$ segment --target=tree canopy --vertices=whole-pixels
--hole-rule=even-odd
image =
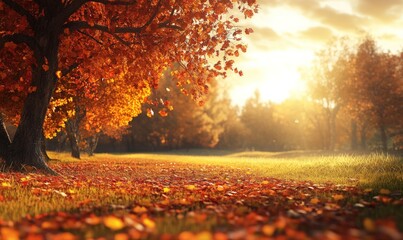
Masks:
[[[174,63],[182,66],[174,74],[177,81],[176,85],[197,100],[208,91],[207,83],[217,76],[225,77],[228,70],[243,74],[233,66],[235,57],[246,50],[241,37],[243,33],[249,34],[252,29],[237,27],[238,18],[231,14],[235,8],[246,18],[252,17],[257,10],[256,0],[230,0],[192,1],[170,0],[60,0],[53,1],[35,0],[2,0],[0,4],[0,67],[1,71],[0,94],[3,103],[0,107],[0,111],[7,118],[19,123],[14,139],[0,148],[7,149],[3,155],[9,165],[18,168],[26,164],[51,171],[43,161],[43,152],[38,148],[43,138],[43,125],[46,116],[53,118],[56,110],[74,100],[70,94],[76,95],[80,89],[87,88],[85,96],[88,100],[97,101],[100,95],[115,91],[117,86],[125,87],[136,94],[136,99],[142,99],[150,93],[147,89],[156,87],[163,71]],[[130,108],[121,116],[135,116],[140,110],[139,103],[136,110]],[[110,97],[110,101],[124,101],[131,104],[123,98]],[[63,112],[75,115],[74,108]],[[50,102],[55,103],[54,107],[48,109]],[[102,82],[110,83],[99,88]],[[113,81],[123,77],[124,81]],[[63,126],[59,119],[57,126]]]

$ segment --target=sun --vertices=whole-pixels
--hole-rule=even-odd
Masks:
[[[280,103],[294,95],[300,93],[304,89],[301,82],[299,73],[293,69],[288,69],[282,68],[276,72],[272,72],[266,76],[266,80],[260,84],[260,88],[261,96],[263,101],[270,101],[276,103]]]
[[[230,92],[231,98],[234,104],[242,106],[248,98],[252,97],[255,91],[260,91],[261,101],[268,102],[280,103],[290,97],[303,94],[306,88],[304,83],[301,78],[299,69],[310,63],[312,59],[312,53],[298,49],[288,50],[273,51],[269,53],[254,53],[248,63],[240,68],[246,69],[244,70],[245,76],[241,79],[235,80]]]

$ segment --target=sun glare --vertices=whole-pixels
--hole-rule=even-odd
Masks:
[[[249,70],[245,72],[245,76],[236,83],[230,92],[233,103],[239,105],[243,105],[245,101],[253,95],[255,91],[260,91],[261,100],[265,102],[270,101],[276,103],[280,103],[289,98],[296,95],[301,95],[305,90],[304,84],[300,77],[299,68],[309,63],[313,57],[312,53],[310,52],[297,49],[290,49],[286,50],[280,50],[267,53],[252,53],[253,56],[247,65]]]
[[[288,98],[293,94],[298,92],[302,89],[300,86],[301,84],[299,78],[299,73],[291,69],[291,71],[286,69],[281,69],[277,72],[274,72],[267,76],[267,80],[262,84],[261,95],[263,101],[271,101],[276,103],[280,103]]]

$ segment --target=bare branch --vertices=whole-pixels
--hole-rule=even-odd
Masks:
[[[87,33],[80,30],[78,30],[78,32],[90,38],[96,42],[101,45],[103,45],[102,41],[99,40]]]
[[[24,16],[28,19],[27,20],[31,27],[34,27],[36,20],[32,14],[20,5],[14,1],[12,0],[2,0],[3,2],[16,12],[22,16]]]

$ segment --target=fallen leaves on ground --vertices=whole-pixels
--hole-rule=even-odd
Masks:
[[[397,229],[395,219],[376,219],[359,217],[364,210],[368,211],[379,206],[394,205],[402,208],[403,200],[400,194],[392,194],[388,189],[383,189],[374,198],[370,195],[372,191],[361,190],[353,186],[343,186],[330,184],[317,184],[307,181],[297,181],[258,177],[236,168],[207,165],[195,165],[180,163],[139,161],[134,159],[130,160],[103,162],[54,163],[52,167],[63,173],[65,177],[53,177],[36,174],[0,173],[0,200],[3,206],[11,206],[21,201],[21,195],[35,208],[46,203],[50,204],[45,212],[27,215],[13,221],[3,214],[0,223],[0,239],[8,240],[17,239],[95,239],[101,237],[118,240],[150,238],[163,239],[214,239],[218,240],[237,239],[402,239],[402,233]]]

